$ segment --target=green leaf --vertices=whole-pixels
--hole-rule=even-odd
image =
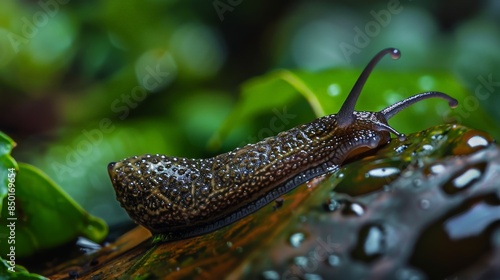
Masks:
[[[10,156],[11,151],[16,144],[11,138],[4,134],[5,133],[0,132],[0,208],[2,207],[2,203],[4,199],[7,195],[8,191],[9,177],[8,179],[9,171],[7,170],[12,169],[18,170],[17,162]]]
[[[33,273],[29,273],[24,267],[17,265],[11,266],[7,260],[4,260],[0,258],[0,279],[29,280],[45,280],[49,278],[47,278]],[[14,272],[12,272],[12,269],[14,269]]]
[[[455,120],[466,125],[487,131],[496,136],[500,136],[500,131],[492,120],[482,108],[475,109],[473,113],[467,112],[466,117],[462,117],[467,105],[464,101],[471,96],[459,82],[449,73],[440,71],[427,71],[406,73],[378,71],[372,73],[365,86],[356,106],[356,111],[378,111],[396,102],[418,93],[429,91],[442,91],[459,100],[459,106],[455,109],[450,109],[447,103],[442,100],[432,100],[420,102],[409,107],[389,121],[392,126],[403,133],[410,133],[435,125]],[[282,108],[296,99],[301,97],[305,99],[317,117],[337,113],[359,75],[359,70],[332,69],[319,72],[310,72],[294,70],[277,70],[262,76],[251,79],[243,85],[239,102],[219,130],[212,138],[210,142],[211,147],[219,145],[234,128],[243,126],[265,112],[269,113],[274,108]]]
[[[107,235],[107,227],[104,221],[87,213],[78,205],[49,178],[43,172],[31,165],[20,163],[14,185],[15,193],[9,193],[8,197],[15,196],[15,204],[5,198],[2,210],[2,219],[0,223],[0,236],[5,237],[15,235],[15,249],[16,257],[25,257],[39,251],[55,247],[70,242],[80,235],[97,242],[101,241]],[[3,246],[0,250],[1,256],[5,256],[8,252],[7,246]]]

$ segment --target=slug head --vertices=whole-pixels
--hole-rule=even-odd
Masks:
[[[352,121],[349,126],[345,127],[337,125],[333,133],[336,140],[336,148],[332,150],[331,162],[335,165],[341,165],[345,160],[350,159],[360,154],[386,144],[391,140],[391,132],[395,132],[387,123],[387,121],[383,114],[379,112],[369,112],[363,111],[361,112],[352,112]],[[336,117],[338,122],[338,114]]]
[[[337,135],[343,135],[341,149],[339,150],[337,159],[335,163],[340,163],[347,158],[350,158],[367,150],[375,148],[386,143],[390,140],[390,133],[395,134],[401,141],[405,139],[405,135],[398,132],[388,125],[388,120],[400,111],[419,101],[429,98],[439,98],[447,100],[450,106],[454,108],[458,104],[457,100],[444,93],[434,91],[421,93],[405,99],[387,107],[379,112],[358,112],[354,111],[355,104],[366,81],[369,75],[378,61],[387,54],[390,54],[393,59],[399,59],[401,55],[400,50],[393,48],[387,48],[378,53],[369,63],[365,68],[356,82],[344,103],[336,116],[337,131]]]

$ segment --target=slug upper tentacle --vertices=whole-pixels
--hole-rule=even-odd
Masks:
[[[337,115],[338,117],[338,126],[345,127],[350,125],[354,122],[353,116],[355,105],[358,98],[365,83],[376,64],[380,61],[381,58],[387,54],[390,54],[392,59],[399,59],[401,55],[400,50],[393,48],[386,48],[373,57],[371,61],[367,65],[356,81],[348,97],[343,104]]]
[[[254,212],[299,185],[315,177],[336,169],[346,160],[359,154],[386,144],[390,139],[390,133],[397,135],[401,140],[405,137],[387,124],[387,120],[402,110],[415,103],[428,98],[441,98],[447,100],[450,106],[457,106],[457,101],[444,93],[436,92],[427,92],[415,95],[388,107],[379,112],[355,112],[354,107],[362,87],[374,66],[384,55],[389,54],[396,59],[400,57],[400,51],[391,47],[382,51],[373,58],[361,74],[338,114],[328,115],[263,140],[208,159],[187,159],[156,154],[129,157],[119,162],[109,164],[108,170],[118,200],[133,220],[155,233],[168,233],[171,239],[178,239],[198,235],[212,231],[234,222]]]

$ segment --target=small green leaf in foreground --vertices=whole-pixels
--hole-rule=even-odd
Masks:
[[[15,249],[16,257],[23,257],[31,255],[37,251],[52,248],[70,242],[79,236],[83,236],[97,242],[101,241],[107,235],[107,227],[104,221],[87,213],[57,185],[41,171],[35,167],[24,163],[19,163],[19,170],[15,179],[15,192],[7,196],[15,196],[15,204],[13,208],[8,209],[5,199],[2,211],[2,218],[0,222],[0,235],[2,239],[13,234],[15,235]],[[8,246],[3,246],[0,250],[1,257],[9,253]],[[6,219],[16,217],[14,221]],[[14,222],[14,226],[9,226]]]
[[[0,208],[2,207],[2,203],[8,192],[9,176],[8,178],[9,173],[8,170],[12,168],[16,170],[18,169],[17,163],[10,155],[11,151],[16,144],[10,137],[1,132],[0,133]]]
[[[8,256],[8,261],[14,260],[32,255],[37,252],[53,248],[68,243],[80,236],[86,237],[96,242],[102,241],[107,233],[107,226],[104,221],[87,213],[43,172],[35,167],[24,163],[17,164],[10,154],[15,144],[11,138],[0,132],[0,200],[1,204],[0,221],[0,258]]]
[[[14,273],[8,268],[12,268],[11,267],[6,260],[4,260],[0,259],[0,279],[25,280],[45,280],[48,278],[33,273],[29,273],[24,267],[17,265],[16,265]]]

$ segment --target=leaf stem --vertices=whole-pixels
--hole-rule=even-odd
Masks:
[[[311,107],[317,117],[321,117],[325,115],[325,112],[319,101],[313,91],[297,76],[292,72],[288,70],[279,70],[274,74],[278,77],[288,83],[298,91],[307,101]]]

